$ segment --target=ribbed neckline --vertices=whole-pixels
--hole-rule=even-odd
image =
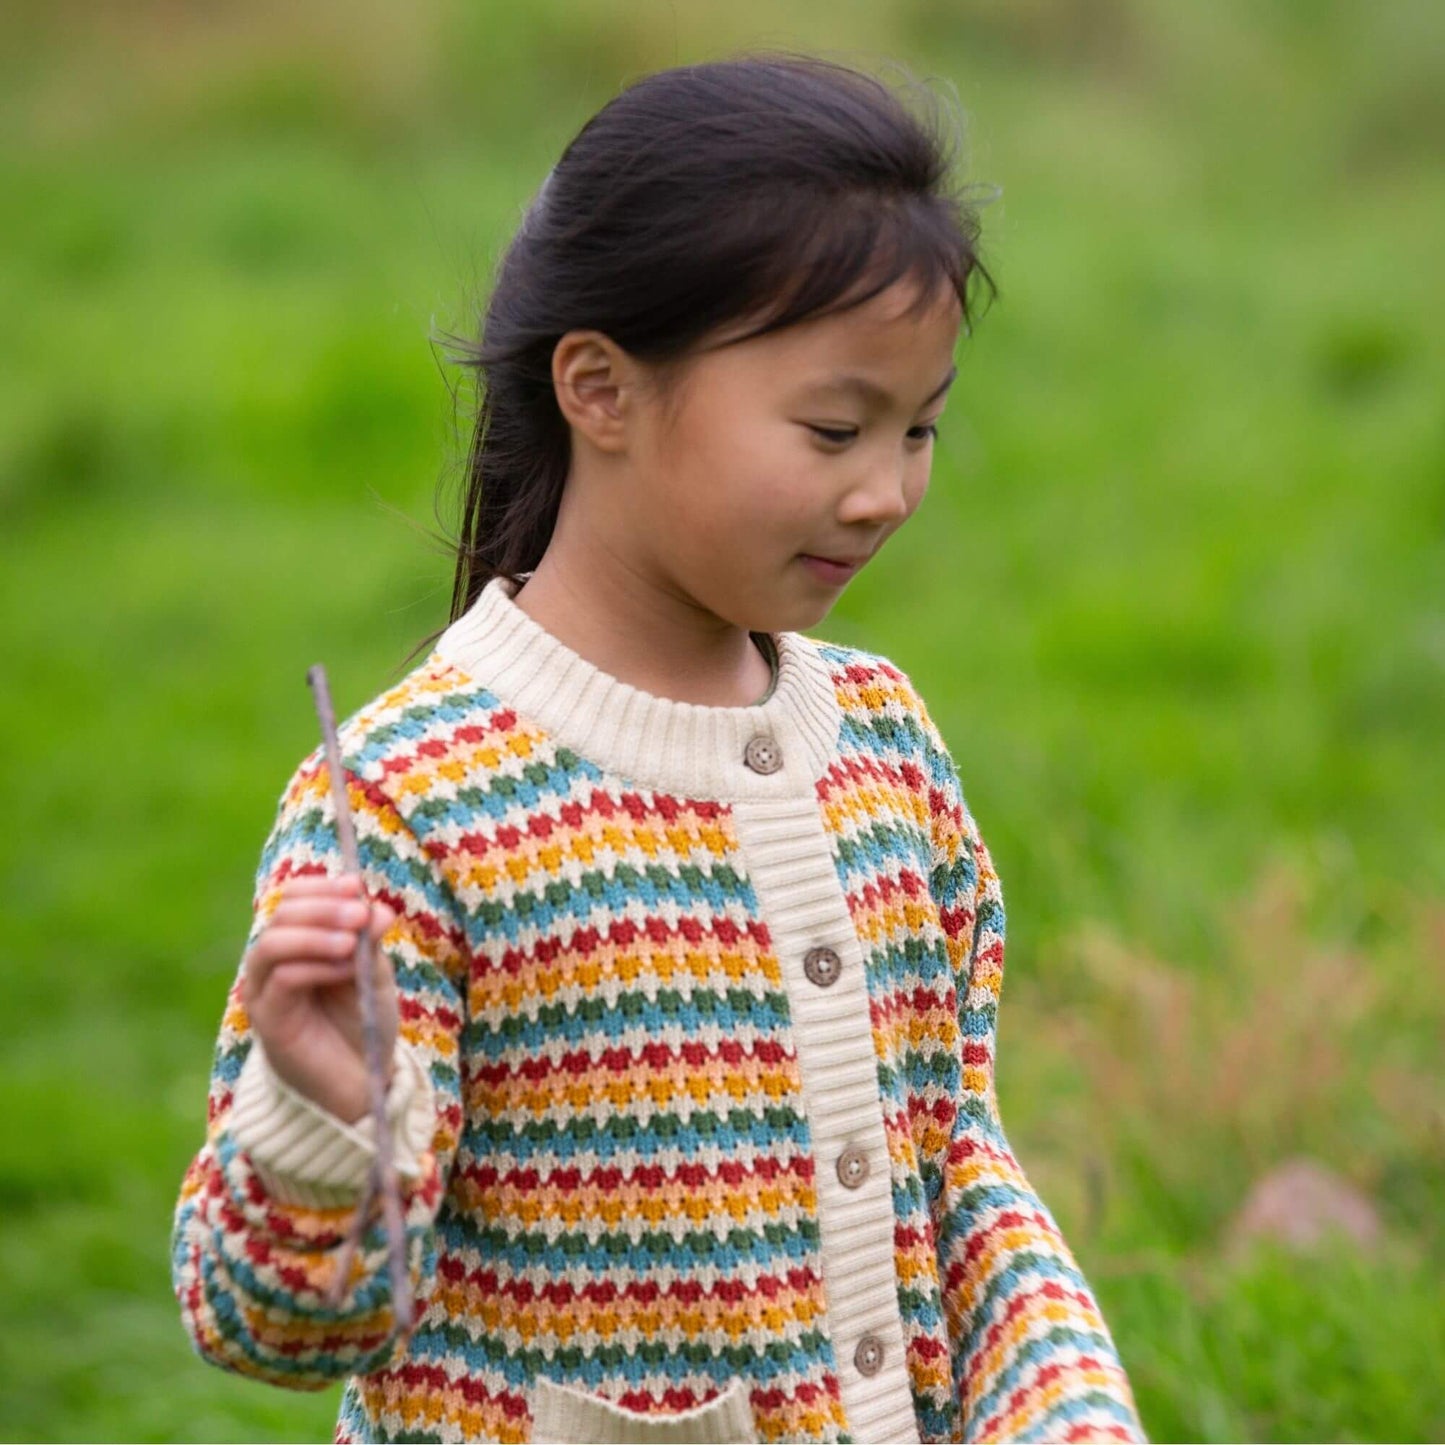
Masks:
[[[589,662],[540,625],[513,601],[519,584],[503,574],[489,580],[466,613],[445,629],[434,651],[577,754],[633,783],[671,794],[722,801],[811,796],[836,747],[842,716],[829,669],[812,640],[796,632],[769,633],[777,658],[777,679],[770,693],[759,703],[737,707],[713,707],[659,697],[631,686]],[[760,736],[771,738],[783,762],[774,773],[758,773],[744,761],[749,741]]]

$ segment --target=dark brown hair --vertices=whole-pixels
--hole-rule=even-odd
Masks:
[[[954,288],[970,325],[970,280],[980,274],[993,296],[997,289],[977,255],[978,222],[969,187],[953,187],[950,176],[962,129],[928,86],[904,71],[907,88],[926,104],[919,118],[879,79],[817,55],[767,51],[653,72],[627,86],[583,126],[547,177],[499,264],[478,341],[446,338],[460,364],[475,371],[479,399],[468,459],[456,554],[451,620],[461,617],[491,578],[534,570],[551,539],[570,462],[570,430],[555,398],[550,364],[557,342],[569,329],[598,329],[651,369],[664,396],[705,337],[745,319],[758,323],[729,343],[864,302],[904,276],[918,279],[920,307],[946,282]]]

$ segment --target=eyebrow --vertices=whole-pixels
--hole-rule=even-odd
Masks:
[[[885,406],[891,405],[894,399],[888,391],[867,378],[857,375],[845,374],[832,377],[809,388],[813,392],[833,391],[831,392],[851,391],[878,405]],[[941,383],[924,402],[925,406],[942,396],[952,384],[959,372],[956,363]]]

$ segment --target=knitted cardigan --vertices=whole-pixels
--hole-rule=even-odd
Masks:
[[[496,577],[406,678],[344,721],[339,738],[366,889],[398,914],[383,942],[398,984],[400,1027],[390,1105],[416,1319],[403,1333],[391,1311],[384,1224],[371,1225],[337,1308],[323,1302],[375,1151],[371,1118],[345,1125],[279,1081],[250,1031],[236,973],[213,1057],[205,1142],[186,1170],[170,1235],[173,1285],[193,1348],[213,1365],[285,1388],[314,1391],[344,1380],[335,1441],[901,1441],[1145,1439],[1106,1321],[1068,1246],[1010,1150],[996,1104],[994,1050],[1005,941],[1001,889],[943,739],[907,676],[880,654],[776,632],[776,684],[754,706],[708,707],[647,695],[593,666],[521,611],[512,578]],[[323,749],[317,747],[286,784],[257,872],[249,946],[292,876],[343,873]]]

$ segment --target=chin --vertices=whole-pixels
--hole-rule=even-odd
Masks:
[[[821,623],[830,614],[837,597],[803,600],[785,608],[780,608],[766,624],[755,625],[751,630],[774,632],[788,631],[795,632],[805,632]]]
[[[800,632],[806,631],[822,623],[830,614],[834,605],[838,599],[835,598],[821,602],[812,609],[807,619],[792,626],[789,630]]]
[[[751,589],[733,605],[723,608],[714,608],[715,615],[724,617],[738,627],[749,632],[804,632],[824,621],[842,593],[842,588],[831,595],[819,589],[812,589],[811,594],[795,595],[775,600],[764,600],[767,589],[761,584],[755,589]]]

